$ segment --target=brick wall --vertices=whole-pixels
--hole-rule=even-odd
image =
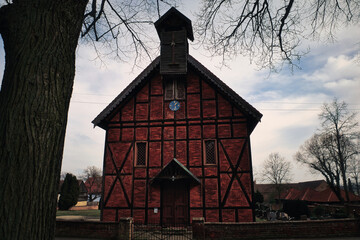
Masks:
[[[111,239],[115,239],[130,240],[132,232],[132,218],[123,218],[118,222],[108,222],[74,221],[56,221],[56,237],[63,237],[84,238]]]
[[[350,219],[341,219],[339,220],[305,221],[273,222],[243,223],[208,223],[210,222],[203,223],[200,221],[196,221],[194,227],[194,239],[267,239],[296,238],[331,237],[360,236],[360,220]]]
[[[192,222],[193,240],[218,239],[271,239],[294,238],[315,238],[320,237],[324,238],[352,236],[353,237],[360,237],[360,220],[350,219],[329,220],[307,221],[271,222],[243,223],[218,223],[204,222],[204,218],[194,218]],[[133,232],[132,223],[132,218],[123,218],[118,222],[97,222],[75,221],[56,221],[56,237],[90,238],[113,239],[125,239],[130,240]]]

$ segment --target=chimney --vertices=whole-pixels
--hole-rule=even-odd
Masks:
[[[168,11],[159,19],[155,23],[155,27],[159,36],[161,44],[160,57],[160,73],[163,75],[185,75],[187,71],[188,42],[187,39],[194,40],[192,26],[191,21],[185,16],[173,7]]]

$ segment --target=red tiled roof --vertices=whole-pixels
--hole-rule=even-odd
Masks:
[[[286,193],[283,194],[282,198],[286,200],[300,200],[310,202],[324,203],[329,202],[339,202],[339,200],[335,193],[334,193],[329,187],[324,190],[320,191],[317,191],[311,188],[302,189],[302,190],[297,189],[293,188],[289,189]],[[355,195],[351,193],[349,193],[350,202],[351,201],[360,201],[360,197]],[[345,191],[341,189],[341,194],[344,199],[345,199]]]

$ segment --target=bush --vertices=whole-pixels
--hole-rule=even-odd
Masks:
[[[79,193],[79,187],[78,182],[75,176],[69,173],[67,173],[63,183],[61,187],[61,191],[59,200],[58,204],[59,210],[67,210],[73,206],[77,204]]]
[[[340,208],[336,209],[334,213],[332,215],[333,217],[338,219],[343,218],[347,218],[348,216],[348,215],[345,210],[344,208]]]
[[[285,212],[290,216],[296,219],[300,219],[302,215],[310,216],[309,215],[309,210],[307,206],[306,202],[298,200],[292,200],[290,201],[285,201],[283,205],[284,212]]]
[[[254,194],[254,203],[256,204],[258,203],[259,205],[264,202],[264,198],[262,194],[257,190]]]
[[[313,214],[318,218],[322,217],[322,215],[323,217],[325,213],[325,209],[321,206],[320,207],[319,205],[315,207],[313,211]]]

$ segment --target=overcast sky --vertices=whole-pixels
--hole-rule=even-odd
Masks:
[[[251,136],[253,166],[256,172],[260,172],[263,162],[271,152],[278,152],[291,162],[294,182],[318,179],[323,179],[320,175],[312,175],[307,168],[298,164],[294,161],[293,156],[302,144],[321,126],[318,117],[321,105],[325,102],[331,102],[334,97],[349,104],[349,108],[360,113],[360,68],[359,49],[360,27],[339,29],[337,36],[337,42],[331,44],[325,43],[311,43],[311,52],[301,60],[301,70],[296,69],[292,74],[286,69],[278,73],[269,75],[267,70],[257,71],[257,67],[250,64],[249,59],[239,57],[228,63],[230,68],[219,68],[220,59],[205,57],[206,53],[196,46],[191,46],[189,53],[198,60],[242,97],[262,113],[263,117]],[[95,60],[96,54],[91,46],[80,44],[77,50],[76,73],[73,94],[70,106],[63,159],[62,172],[71,172],[75,174],[81,174],[84,168],[94,165],[102,169],[105,131],[97,127],[93,128],[91,122],[142,70],[138,68],[132,71],[132,64],[120,62],[111,59]],[[196,10],[196,6],[184,5],[178,9],[194,21],[195,17],[189,9]],[[0,76],[2,80],[4,64],[4,52],[1,41],[0,48]]]

